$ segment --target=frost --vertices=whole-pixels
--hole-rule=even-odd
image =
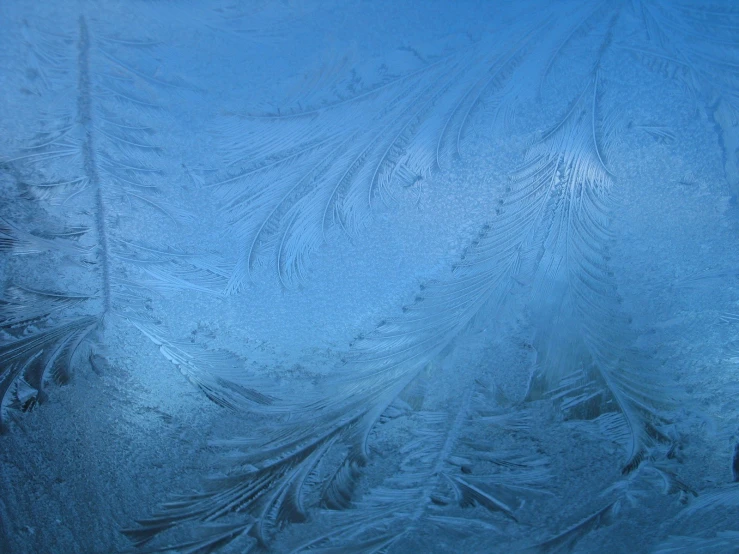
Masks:
[[[0,6],[0,63],[4,93],[0,121],[0,263],[4,280],[0,305],[0,549],[11,551],[57,551],[306,552],[732,551],[737,504],[737,220],[739,11],[732,3],[695,1],[446,3],[375,2],[129,3],[28,5],[12,0]]]

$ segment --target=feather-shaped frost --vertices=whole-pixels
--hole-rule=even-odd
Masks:
[[[50,380],[66,381],[71,373],[76,351],[93,330],[105,331],[102,323],[115,315],[133,323],[158,345],[161,351],[218,404],[269,403],[269,399],[244,386],[243,363],[235,358],[197,351],[167,339],[146,312],[145,303],[155,291],[187,290],[213,294],[222,290],[228,274],[213,256],[188,254],[171,247],[152,247],[121,236],[119,205],[148,210],[175,224],[191,219],[190,214],[161,195],[162,149],[156,142],[158,95],[162,89],[179,89],[186,85],[177,79],[165,79],[144,70],[132,61],[153,43],[105,36],[92,30],[85,17],[78,18],[76,32],[64,36],[41,31],[26,23],[22,30],[32,69],[27,75],[37,95],[56,96],[44,117],[39,117],[37,135],[19,145],[17,152],[2,161],[15,172],[27,195],[54,214],[61,207],[66,221],[75,224],[54,231],[53,217],[35,217],[41,231],[8,221],[0,221],[0,251],[22,257],[41,279],[56,281],[73,277],[95,291],[82,294],[46,289],[26,283],[9,287],[0,306],[0,319],[8,335],[2,337],[2,415],[12,406],[28,409],[45,396],[42,389]],[[73,262],[74,269],[68,272],[61,262]]]
[[[186,521],[211,521],[233,512],[256,523],[247,531],[259,544],[266,544],[274,530],[288,523],[306,519],[306,497],[310,477],[329,459],[336,460],[320,493],[319,504],[336,510],[350,507],[362,469],[370,459],[369,436],[388,409],[429,363],[445,356],[462,333],[476,321],[494,322],[520,278],[535,282],[532,301],[535,305],[543,291],[556,291],[553,310],[562,307],[579,321],[572,329],[575,348],[597,362],[596,366],[629,431],[620,435],[630,437],[628,465],[639,463],[653,412],[649,379],[637,378],[625,361],[628,357],[607,351],[617,345],[611,337],[620,333],[621,318],[610,311],[618,299],[603,260],[602,247],[608,238],[606,201],[613,177],[605,165],[607,143],[596,107],[600,99],[597,71],[560,122],[529,151],[524,167],[515,174],[510,192],[498,203],[495,216],[472,243],[448,279],[425,283],[413,304],[404,308],[402,316],[387,320],[354,343],[338,376],[330,379],[323,399],[288,407],[293,416],[258,449],[252,439],[231,440],[228,445],[246,452],[228,477],[216,481],[208,492],[177,502],[129,533],[142,544],[166,529]],[[511,514],[510,506],[462,475],[445,480],[459,504],[477,504]],[[552,367],[559,372],[569,359],[559,355]],[[566,328],[553,319],[543,319],[555,329]],[[540,331],[553,333],[547,326]]]
[[[222,199],[224,212],[243,245],[239,251],[237,264],[228,284],[229,293],[238,290],[247,280],[254,265],[268,253],[273,253],[281,283],[291,287],[305,275],[305,266],[311,255],[325,240],[328,231],[335,226],[352,236],[366,224],[374,204],[392,202],[394,184],[408,185],[427,176],[433,169],[448,166],[451,158],[459,153],[461,142],[482,100],[502,90],[530,52],[542,28],[541,24],[530,29],[514,29],[506,41],[497,38],[476,44],[461,52],[438,59],[412,72],[392,78],[354,96],[300,111],[257,116],[244,116],[227,126],[225,148],[231,155],[230,168],[209,184]]]

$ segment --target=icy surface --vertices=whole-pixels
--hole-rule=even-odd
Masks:
[[[739,382],[739,252],[739,9],[730,1],[497,2],[313,0],[225,2],[5,1],[0,4],[0,281],[0,552],[389,552],[735,552],[739,550]]]

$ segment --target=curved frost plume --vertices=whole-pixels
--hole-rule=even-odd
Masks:
[[[238,452],[228,476],[213,480],[202,494],[183,497],[165,505],[163,511],[125,532],[140,546],[161,532],[189,521],[203,534],[196,544],[202,549],[241,537],[240,547],[269,544],[274,534],[287,523],[305,522],[313,508],[345,509],[353,506],[355,488],[370,457],[372,436],[383,417],[398,409],[399,399],[429,363],[446,356],[454,346],[455,339],[478,322],[494,323],[518,282],[533,282],[531,304],[538,307],[542,290],[554,291],[552,311],[568,314],[566,341],[558,352],[563,324],[556,318],[544,319],[538,324],[542,391],[551,391],[548,383],[580,366],[597,377],[603,402],[597,404],[604,430],[626,444],[628,471],[638,466],[659,422],[660,390],[652,384],[657,376],[634,364],[622,325],[628,323],[618,314],[618,299],[611,281],[604,252],[607,236],[607,199],[613,179],[604,165],[608,141],[598,142],[603,130],[595,111],[600,97],[597,72],[560,122],[531,149],[522,168],[514,176],[509,194],[500,202],[494,219],[481,232],[448,279],[424,284],[416,300],[399,317],[382,322],[373,332],[356,340],[337,374],[327,379],[316,400],[285,406],[290,414],[266,437],[236,439],[222,444]],[[320,537],[314,546],[344,541],[349,536],[372,550],[391,545],[392,537],[372,534],[370,529],[381,525],[382,516],[373,508],[407,512],[404,493],[389,496],[378,489],[382,504],[398,500],[391,508],[360,504],[370,511],[356,517],[367,524],[356,535]],[[460,476],[450,476],[446,483],[453,496],[513,515],[509,504]],[[557,394],[575,405],[582,401],[573,387]]]
[[[229,541],[244,533],[259,544],[267,545],[276,530],[287,523],[306,521],[311,504],[339,508],[348,506],[362,468],[370,458],[369,435],[399,396],[432,361],[446,355],[457,337],[477,318],[493,318],[502,307],[515,282],[525,244],[539,213],[538,205],[528,202],[528,190],[524,188],[505,202],[494,225],[486,226],[448,280],[430,282],[423,286],[415,302],[404,309],[402,316],[384,321],[371,333],[356,340],[342,365],[322,388],[316,400],[284,406],[291,416],[265,436],[236,439],[223,444],[241,453],[231,463],[233,468],[227,477],[212,481],[205,492],[166,504],[161,512],[150,518],[138,521],[141,527],[124,531],[140,547],[161,532],[186,522],[196,522],[204,536],[197,544],[221,543],[223,526],[228,524]]]
[[[602,415],[604,426],[621,443],[625,444],[628,454],[625,472],[637,466],[651,441],[662,436],[655,428],[657,408],[665,406],[664,391],[645,374],[645,360],[631,349],[636,336],[630,336],[627,318],[618,311],[619,298],[607,267],[608,223],[609,213],[607,201],[614,179],[604,162],[607,145],[599,141],[599,135],[609,136],[609,129],[599,130],[597,110],[600,78],[597,72],[591,83],[575,102],[560,124],[542,138],[529,152],[526,163],[513,178],[533,185],[544,200],[541,205],[542,224],[530,246],[534,262],[532,307],[543,324],[537,326],[534,344],[538,353],[537,368],[529,395],[533,398],[556,387],[553,393],[569,411],[590,407],[592,414],[600,414],[606,404],[613,402],[621,416],[614,422],[609,408]]]
[[[333,226],[352,236],[365,225],[375,203],[392,201],[394,186],[410,186],[436,168],[446,167],[457,152],[481,102],[502,92],[535,44],[544,26],[540,23],[530,28],[516,25],[458,53],[439,58],[408,74],[388,77],[378,85],[340,100],[293,112],[241,117],[226,127],[223,147],[230,157],[229,167],[208,184],[222,200],[222,210],[239,242],[238,261],[226,287],[228,292],[236,292],[248,279],[253,266],[266,257],[272,258],[283,286],[292,286],[304,277],[309,256],[325,241],[327,233]]]

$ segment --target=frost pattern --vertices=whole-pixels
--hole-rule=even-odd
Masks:
[[[0,214],[0,247],[7,273],[0,309],[0,427],[8,432],[48,397],[50,383],[67,383],[75,371],[103,363],[116,323],[136,331],[223,410],[221,418],[230,432],[210,441],[221,470],[171,499],[149,497],[122,532],[137,551],[216,552],[280,551],[301,552],[509,551],[564,552],[602,548],[649,511],[651,549],[660,552],[730,552],[734,545],[737,493],[736,411],[722,407],[736,401],[736,385],[720,377],[713,390],[693,369],[674,371],[655,352],[679,352],[668,320],[646,324],[629,283],[637,281],[623,252],[630,225],[647,206],[635,205],[633,158],[674,156],[675,147],[692,139],[672,122],[709,127],[724,182],[707,185],[689,174],[676,181],[696,204],[720,186],[736,199],[739,12],[730,2],[573,2],[490,8],[497,30],[470,28],[445,46],[397,48],[406,61],[363,60],[356,42],[346,54],[334,51],[302,77],[275,75],[287,103],[266,109],[245,90],[214,97],[217,79],[186,70],[197,58],[178,60],[175,51],[197,48],[194,40],[121,36],[81,7],[52,32],[49,20],[16,17],[23,77],[12,83],[32,103],[33,119],[0,156],[8,205]],[[477,174],[484,220],[454,265],[418,285],[411,302],[356,337],[340,357],[288,372],[246,368],[241,345],[220,345],[199,319],[189,339],[174,340],[170,331],[190,304],[224,326],[240,326],[228,310],[258,290],[254,269],[266,262],[284,294],[297,294],[312,281],[311,266],[342,236],[359,241],[377,215],[407,208],[411,191],[429,195],[424,183],[458,181],[476,163],[493,175]],[[250,7],[153,7],[225,57],[247,47],[285,54],[293,45],[368,7],[265,5]],[[693,311],[693,319],[716,317],[727,335],[735,331],[735,262],[729,253],[714,266],[666,284],[652,296],[686,302],[690,291],[717,296],[714,308]],[[700,479],[702,459],[689,459],[696,439],[726,446],[725,475],[710,482]],[[662,90],[674,105],[696,107],[698,118],[629,106],[642,85]],[[193,115],[209,122],[188,138],[174,115],[211,98],[229,105]],[[728,200],[720,224],[724,240],[736,226]],[[723,427],[708,439],[700,438],[713,415]],[[644,328],[674,341],[656,348]],[[272,326],[297,316],[274,309]],[[382,258],[384,243],[361,255]],[[643,184],[657,198],[658,184]],[[340,273],[340,261],[323,261]]]

